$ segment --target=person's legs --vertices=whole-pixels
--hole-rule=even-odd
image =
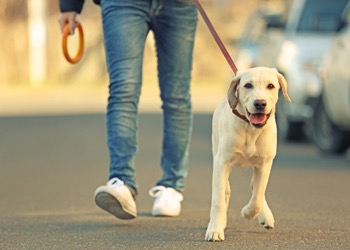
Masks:
[[[130,1],[110,0],[102,0],[101,4],[102,10],[104,38],[107,63],[110,80],[107,113],[107,140],[110,157],[110,168],[109,179],[118,178],[131,187],[136,190],[137,186],[135,181],[134,164],[134,157],[137,150],[137,120],[138,106],[142,77],[142,65],[145,40],[149,30],[148,20],[149,1],[141,0]]]
[[[149,0],[136,0],[132,1],[116,0],[102,0],[101,2],[106,58],[110,79],[108,104],[107,111],[107,137],[110,156],[110,169],[109,180],[106,185],[99,186],[95,192],[95,202],[99,207],[120,219],[134,219],[137,215],[137,211],[134,197],[137,192],[137,186],[135,181],[134,166],[134,157],[137,150],[137,117],[142,75],[142,66],[144,45],[147,34],[149,30],[149,23],[148,12],[150,4]]]
[[[188,167],[189,148],[192,129],[192,115],[191,106],[190,85],[194,39],[197,22],[197,9],[193,2],[187,2],[176,0],[159,0],[158,7],[151,19],[151,26],[154,31],[157,49],[159,81],[164,118],[163,143],[163,149],[161,163],[163,174],[162,178],[158,181],[157,185],[173,188],[181,192],[184,187],[184,179],[187,175]]]

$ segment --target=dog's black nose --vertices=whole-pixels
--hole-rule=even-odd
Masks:
[[[265,108],[267,104],[265,100],[255,100],[254,102],[254,106],[257,111],[263,111]]]

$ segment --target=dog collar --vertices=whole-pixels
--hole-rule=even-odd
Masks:
[[[234,114],[241,119],[249,124],[250,124],[249,120],[243,115],[240,114],[236,109],[232,109],[232,113]]]

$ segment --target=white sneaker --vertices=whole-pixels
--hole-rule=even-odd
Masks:
[[[95,192],[95,201],[97,205],[102,209],[106,211],[120,219],[134,219],[137,215],[136,204],[131,192],[127,186],[122,181],[117,178],[113,178],[104,185],[97,188]]]
[[[152,209],[152,215],[155,216],[177,216],[180,214],[181,210],[181,202],[183,199],[183,195],[179,192],[172,188],[168,187],[169,188],[162,186],[156,186],[151,189],[150,188],[149,195],[154,198],[155,198]]]

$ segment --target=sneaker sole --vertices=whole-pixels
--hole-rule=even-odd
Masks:
[[[115,197],[110,194],[106,192],[99,192],[95,197],[95,201],[97,205],[97,206],[111,214],[120,219],[127,220],[136,218],[136,215],[130,212],[125,210],[120,203]]]

